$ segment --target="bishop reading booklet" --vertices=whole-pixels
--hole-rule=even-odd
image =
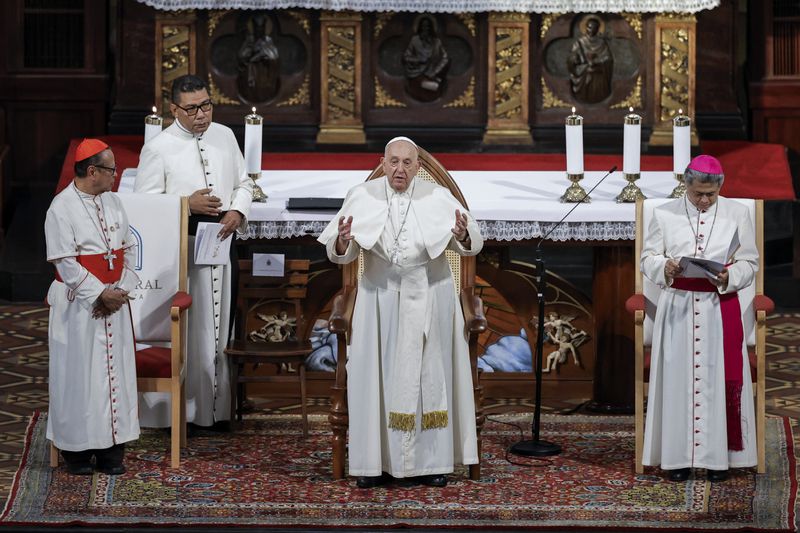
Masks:
[[[228,260],[232,239],[232,235],[221,241],[218,235],[224,226],[219,223],[199,222],[197,227],[194,250],[195,265],[224,265]]]
[[[697,257],[684,256],[679,259],[679,265],[683,270],[679,277],[686,278],[714,278],[726,268],[726,264],[732,262],[734,255],[740,246],[738,231],[734,235],[730,244],[725,258],[716,258],[723,259],[723,262]]]

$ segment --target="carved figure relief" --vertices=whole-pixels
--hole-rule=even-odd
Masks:
[[[271,100],[278,93],[280,81],[279,51],[271,36],[273,24],[269,16],[259,12],[248,21],[245,39],[238,52],[239,73],[237,79],[237,88],[241,97],[246,101],[252,103],[261,103]]]
[[[582,364],[577,351],[577,347],[584,343],[588,338],[588,334],[583,330],[578,330],[572,323],[575,317],[558,316],[558,313],[550,312],[545,323],[545,332],[548,342],[557,348],[548,354],[542,370],[544,372],[550,372],[558,369],[558,366],[566,363],[569,355],[571,355],[575,365],[582,368]]]
[[[600,31],[603,25],[602,21],[596,16],[587,16],[579,25],[582,35],[575,40],[567,60],[567,65],[570,75],[572,93],[576,100],[586,103],[597,103],[602,101],[610,95],[612,89],[611,85],[614,63],[614,58],[607,39]]]
[[[281,342],[286,341],[294,337],[296,326],[296,318],[289,316],[284,310],[277,314],[266,315],[261,313],[257,313],[257,317],[265,323],[260,328],[249,333],[250,340],[256,342]]]
[[[438,35],[436,19],[430,15],[424,14],[417,17],[414,27],[415,32],[408,44],[403,55],[402,61],[407,82],[407,90],[415,98],[422,101],[432,101],[443,94],[447,71],[450,64],[450,59],[442,42]]]

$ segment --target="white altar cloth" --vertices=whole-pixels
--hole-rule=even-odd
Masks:
[[[485,239],[506,241],[541,238],[576,204],[562,203],[558,200],[569,185],[565,172],[549,171],[450,171],[451,175],[461,190],[472,214],[478,221]],[[349,188],[363,181],[372,170],[318,170],[264,171],[258,183],[269,197],[266,203],[252,203],[247,234],[241,238],[286,238],[307,235],[318,235],[335,213],[328,211],[287,211],[285,202],[292,197],[343,198]],[[635,204],[616,204],[615,197],[626,184],[622,172],[617,171],[609,176],[591,195],[591,203],[581,205],[549,236],[549,240],[634,240]],[[671,172],[643,172],[637,184],[649,198],[667,197],[677,183]],[[121,179],[119,192],[132,191],[136,169],[126,169]],[[587,192],[602,178],[605,172],[587,171],[581,184]]]

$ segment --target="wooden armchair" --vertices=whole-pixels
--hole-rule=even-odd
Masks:
[[[229,359],[231,376],[231,419],[241,421],[245,384],[255,382],[274,382],[291,381],[299,384],[301,404],[303,436],[307,438],[308,432],[305,359],[313,350],[309,337],[313,321],[307,319],[303,303],[307,296],[310,260],[286,260],[284,276],[253,276],[251,260],[239,260],[239,274],[237,332],[236,339],[230,341],[225,351]],[[271,364],[277,367],[277,375],[246,375],[243,371],[246,364],[257,366],[261,364]],[[296,365],[297,373],[282,373],[290,365]]]
[[[334,385],[332,389],[330,420],[333,432],[333,478],[338,479],[344,478],[348,423],[347,388],[347,354],[358,282],[362,269],[362,257],[355,261],[342,267],[343,276],[342,291],[334,300],[333,307],[329,322],[329,331],[337,335],[338,354]],[[474,294],[474,284],[476,265],[475,257],[463,257],[447,249],[446,253],[454,278],[454,285],[459,293],[468,339],[474,394],[479,458],[481,447],[481,432],[484,421],[482,406],[482,394],[477,367],[478,349],[477,338],[487,327],[480,298]],[[423,149],[419,148],[420,169],[416,178],[435,182],[449,189],[453,196],[467,209],[467,204],[457,185],[444,167],[433,156]],[[368,177],[366,181],[384,176],[383,166],[378,165]],[[470,465],[470,479],[477,480],[480,476],[480,465]]]
[[[642,462],[644,436],[646,384],[649,379],[653,322],[661,288],[642,275],[639,264],[646,229],[649,225],[653,210],[669,199],[653,199],[644,201],[638,200],[636,206],[635,267],[635,294],[628,299],[625,306],[634,317],[635,331],[635,473],[643,473],[644,469]],[[763,295],[763,200],[739,200],[748,207],[754,224],[757,248],[759,252],[759,270],[752,285],[739,293],[744,325],[745,340],[748,346],[748,357],[754,386],[758,466],[757,473],[765,473],[765,352],[766,316],[774,307],[772,300]]]

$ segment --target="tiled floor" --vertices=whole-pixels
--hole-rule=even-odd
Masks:
[[[46,308],[27,305],[0,305],[0,494],[7,494],[14,474],[18,466],[24,442],[24,434],[30,414],[35,410],[47,410],[47,324],[48,312]],[[797,350],[800,343],[800,313],[782,313],[771,316],[768,320],[767,349],[767,410],[770,414],[790,417],[795,427],[800,416],[800,355]],[[533,404],[526,400],[488,398],[485,403],[486,414],[513,411],[533,411]],[[542,409],[546,412],[567,413],[581,408],[586,397],[546,402]],[[256,407],[259,411],[300,412],[296,402],[256,400]],[[312,399],[312,412],[328,412],[328,400],[323,398]],[[796,441],[799,434],[795,431]]]

